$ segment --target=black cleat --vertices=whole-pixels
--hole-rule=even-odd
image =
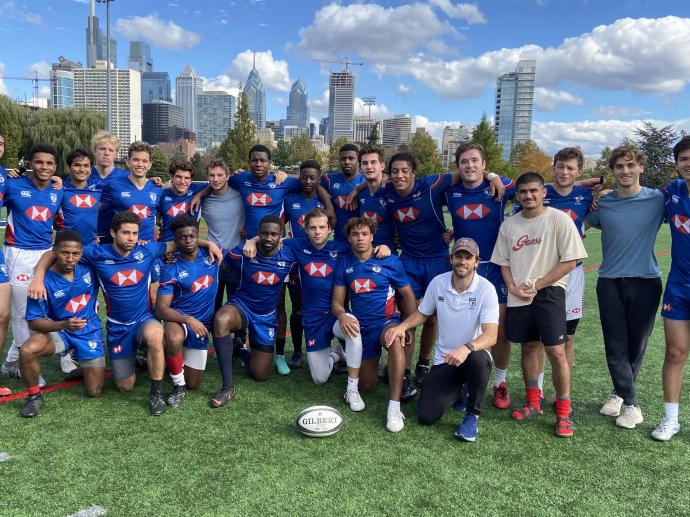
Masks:
[[[184,399],[186,391],[186,385],[174,385],[172,390],[170,394],[167,399],[167,405],[173,408],[178,408],[182,403]]]
[[[301,353],[293,353],[291,357],[287,362],[288,365],[290,369],[297,369],[301,367],[303,362],[303,357]]]
[[[36,394],[29,396],[26,402],[20,411],[20,416],[27,418],[32,418],[38,415],[40,410],[44,404],[44,400],[40,392]]]
[[[336,374],[342,374],[347,373],[347,364],[345,361],[339,360],[340,361],[336,362],[333,368],[333,372]]]
[[[149,398],[149,410],[151,416],[159,416],[163,414],[167,410],[167,406],[162,396],[159,392],[151,392]]]
[[[417,390],[414,386],[408,374],[403,377],[403,382],[401,394],[401,399],[400,397],[401,402],[406,402],[411,400],[417,395]]]
[[[210,406],[213,408],[220,408],[226,405],[230,401],[234,399],[236,392],[234,386],[230,387],[222,387],[214,397],[214,398],[209,401]]]
[[[418,387],[422,387],[424,379],[429,372],[431,368],[429,364],[417,363],[415,370],[415,382]]]

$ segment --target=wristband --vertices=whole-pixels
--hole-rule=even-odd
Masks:
[[[476,348],[473,342],[467,342],[469,343],[465,343],[464,346],[467,347],[470,351],[471,352],[475,352]]]

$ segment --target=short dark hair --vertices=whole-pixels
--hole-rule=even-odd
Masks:
[[[457,166],[459,163],[460,156],[464,153],[471,150],[477,150],[480,154],[483,161],[486,161],[486,155],[483,146],[479,143],[474,143],[470,142],[461,144],[456,148],[455,157],[455,162]]]
[[[582,152],[579,148],[573,147],[566,147],[561,149],[554,155],[553,162],[554,167],[558,161],[562,161],[562,162],[571,160],[576,159],[578,164],[578,169],[581,171],[584,165],[584,158]]]
[[[210,161],[207,166],[207,172],[212,169],[217,168],[221,168],[227,173],[229,172],[228,167],[225,161],[221,159],[215,159],[211,161]]]
[[[142,141],[136,141],[131,143],[128,149],[128,158],[130,158],[134,152],[145,152],[149,155],[149,159],[151,159],[153,153],[153,149],[151,145],[146,142]]]
[[[531,183],[539,183],[543,188],[544,184],[544,179],[538,172],[526,172],[519,176],[516,181],[516,189],[519,189],[520,185]]]
[[[255,152],[261,152],[266,153],[269,161],[272,159],[271,151],[270,148],[262,144],[257,144],[251,147],[248,155],[248,159],[251,159],[251,155]]]
[[[345,235],[349,236],[351,230],[358,228],[365,227],[369,229],[373,235],[376,230],[376,225],[371,219],[363,217],[354,217],[349,219],[344,228]]]
[[[176,230],[187,227],[195,227],[198,231],[199,227],[199,221],[190,215],[185,213],[181,215],[171,222],[169,226],[169,229],[172,234],[175,234]]]
[[[64,230],[56,233],[54,243],[54,247],[58,246],[63,242],[76,242],[83,246],[82,238],[77,231],[71,230]]]
[[[191,162],[187,160],[174,160],[170,163],[169,170],[169,175],[172,177],[177,170],[181,170],[186,171],[193,175],[193,166]]]
[[[116,232],[120,229],[123,224],[135,224],[140,227],[141,223],[140,217],[132,212],[128,211],[122,211],[117,213],[116,213],[111,222],[111,229]]]
[[[302,162],[301,162],[299,170],[300,170],[300,172],[304,169],[311,168],[316,169],[319,173],[320,175],[321,171],[321,167],[320,163],[315,160],[306,160]]]
[[[304,216],[304,228],[307,228],[311,219],[324,217],[327,219],[329,228],[333,228],[333,224],[331,216],[321,207],[316,207],[308,211]]]
[[[358,155],[358,162],[361,163],[361,160],[364,155],[373,154],[377,154],[381,162],[385,161],[384,160],[383,151],[378,147],[374,146],[366,145],[359,150]]]
[[[88,158],[90,163],[93,164],[93,158],[90,152],[82,148],[76,148],[71,150],[68,154],[65,159],[67,165],[71,167],[72,163],[77,159],[84,157]]]
[[[634,161],[639,165],[644,166],[646,162],[646,157],[640,149],[631,143],[625,143],[613,149],[609,157],[609,168],[613,171],[616,161],[621,158]]]
[[[277,216],[273,215],[266,215],[261,219],[259,225],[259,229],[262,225],[267,224],[277,224],[282,227],[282,223],[281,219]]]
[[[32,146],[29,151],[29,160],[32,161],[35,154],[40,153],[44,153],[52,155],[55,161],[57,161],[57,151],[55,147],[51,145],[43,143],[39,143]]]
[[[359,149],[357,145],[353,143],[347,143],[343,145],[342,145],[339,150],[338,152],[339,154],[346,151],[353,151],[358,154],[359,150]]]
[[[413,172],[416,172],[417,162],[416,158],[413,154],[406,152],[401,152],[392,156],[389,162],[388,167],[390,174],[391,168],[393,163],[397,161],[406,161],[412,169]]]
[[[683,152],[690,149],[690,135],[686,135],[677,142],[673,149],[674,162],[678,162],[678,156]]]

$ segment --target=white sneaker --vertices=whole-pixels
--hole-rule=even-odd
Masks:
[[[338,341],[335,345],[331,345],[331,353],[335,353],[340,361],[346,362],[346,355],[341,345]]]
[[[681,428],[679,422],[672,420],[668,418],[663,418],[660,423],[657,427],[651,434],[652,438],[659,441],[670,441],[673,436],[679,432]]]
[[[38,384],[40,388],[44,388],[47,384],[47,383],[43,376],[39,372],[38,383]]]
[[[607,400],[601,408],[600,410],[600,414],[608,416],[616,417],[620,415],[621,409],[624,400],[613,392],[612,391]]]
[[[363,400],[360,395],[359,391],[355,389],[356,390],[347,390],[344,396],[345,400],[349,405],[351,410],[355,412],[359,412],[365,410],[365,404]]]
[[[62,371],[64,375],[69,375],[79,369],[69,352],[60,357],[60,366]]]
[[[13,361],[5,360],[0,369],[0,373],[5,376],[10,377],[17,378],[21,378],[19,367],[19,361],[17,360]]]
[[[643,418],[641,410],[638,406],[627,406],[627,405],[623,407],[623,411],[621,415],[616,419],[616,426],[626,428],[633,429],[639,424],[643,423]]]
[[[387,417],[387,422],[386,427],[388,431],[396,433],[401,431],[404,427],[404,423],[405,417],[399,409],[395,408],[388,408]]]

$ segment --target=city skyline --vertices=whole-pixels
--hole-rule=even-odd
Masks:
[[[683,50],[690,44],[690,20],[681,1],[605,3],[593,7],[582,0],[518,0],[497,4],[489,2],[461,3],[450,0],[410,2],[331,3],[299,1],[290,7],[271,0],[235,1],[235,5],[213,0],[189,8],[185,3],[121,0],[111,5],[111,35],[116,39],[118,63],[127,63],[130,40],[149,44],[156,71],[167,71],[172,79],[189,63],[203,80],[204,90],[235,92],[246,79],[256,52],[256,65],[266,91],[268,120],[285,119],[291,85],[300,78],[309,92],[310,122],[317,124],[328,114],[328,73],[342,71],[343,65],[312,60],[338,61],[345,58],[365,65],[351,67],[356,79],[355,116],[369,113],[362,99],[367,96],[378,97],[371,116],[381,119],[409,113],[413,129],[424,126],[439,142],[444,125],[475,124],[484,112],[493,119],[497,76],[514,71],[519,59],[537,59],[532,138],[548,152],[564,145],[580,144],[588,155],[595,155],[606,145],[615,145],[644,120],[651,119],[659,125],[675,122],[677,129],[690,129],[690,110],[687,103],[690,66]],[[0,11],[0,32],[23,52],[6,52],[0,58],[0,75],[28,76],[35,71],[45,78],[59,55],[86,64],[84,37],[90,7],[82,0],[58,0],[47,6],[35,0]],[[31,81],[0,81],[0,91],[20,100],[34,95]],[[95,5],[101,31],[105,25],[105,8]],[[47,82],[40,85],[39,97],[49,97]]]

